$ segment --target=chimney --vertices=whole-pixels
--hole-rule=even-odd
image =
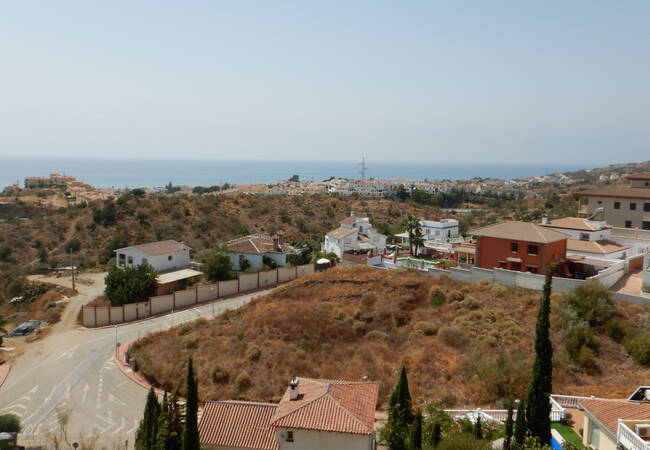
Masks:
[[[545,213],[543,216],[542,214],[542,225],[544,225],[548,224],[548,217]]]
[[[273,246],[274,250],[279,250],[280,248],[280,238],[278,234],[276,234],[272,236]]]
[[[290,400],[293,401],[298,400],[299,396],[299,383],[298,379],[294,376],[291,380],[289,384],[290,390]]]

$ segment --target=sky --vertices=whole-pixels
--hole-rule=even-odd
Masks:
[[[644,1],[416,1],[176,1],[24,1],[0,3],[0,157],[33,156],[246,159],[359,161],[362,155],[368,160],[385,162],[528,163],[601,164],[650,160],[650,2]]]

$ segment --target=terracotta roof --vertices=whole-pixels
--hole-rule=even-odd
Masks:
[[[201,445],[273,450],[278,449],[278,445],[275,441],[275,431],[270,425],[270,420],[278,406],[272,404],[231,401],[206,401],[199,425],[199,440]]]
[[[650,199],[650,189],[646,188],[636,188],[620,186],[621,187],[614,187],[576,192],[579,197],[608,197],[634,199]]]
[[[516,221],[508,221],[499,223],[480,228],[469,232],[470,235],[515,240],[538,243],[547,243],[567,239],[568,235],[548,228],[537,225],[533,223]]]
[[[127,247],[115,250],[115,252],[132,248],[137,249],[150,256],[156,256],[183,251],[186,250],[188,251],[192,249],[185,244],[172,240],[168,240],[164,241],[161,241]]]
[[[599,231],[606,228],[595,224],[595,223],[585,218],[567,217],[566,218],[556,219],[551,221],[546,224],[541,225],[552,228],[560,228],[577,230],[586,231]]]
[[[628,174],[627,179],[632,180],[650,180],[650,172],[646,172],[644,173],[640,173],[629,175]]]
[[[340,227],[326,234],[329,236],[337,240],[354,233],[357,231],[353,228]]]
[[[299,383],[298,388],[300,394],[298,400],[290,400],[290,391],[288,387],[271,420],[271,426],[280,427],[359,434],[369,434],[373,432],[375,412],[379,387],[379,383],[357,382],[351,382],[336,380],[319,380],[304,378],[298,378]]]
[[[340,220],[340,224],[345,225],[353,225],[356,223],[357,217],[353,216],[349,216],[347,217],[341,221]]]
[[[650,403],[640,402],[636,402],[625,400],[597,399],[583,399],[578,402],[588,413],[604,425],[613,436],[617,435],[618,419],[627,420],[650,420]]]
[[[604,255],[623,250],[629,249],[629,246],[619,244],[615,242],[607,240],[591,241],[585,241],[572,239],[568,239],[567,244],[567,251],[574,251],[590,253],[596,253]]]
[[[229,241],[226,244],[229,252],[240,253],[260,254],[269,253],[279,253],[277,252],[289,253],[294,251],[293,247],[285,243],[282,244],[279,249],[274,246],[273,239],[271,236],[258,234],[256,235],[250,235]]]

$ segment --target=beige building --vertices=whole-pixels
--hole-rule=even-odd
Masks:
[[[49,188],[52,184],[50,178],[42,177],[26,177],[25,180],[25,189],[44,188]]]
[[[638,228],[650,231],[650,172],[627,176],[631,183],[629,187],[621,186],[583,191],[577,193],[580,202],[579,209],[580,214],[604,221],[611,226],[627,228]]]
[[[286,450],[375,450],[374,419],[379,387],[378,383],[341,381],[337,380],[320,380],[305,378],[293,378],[278,405],[264,403],[223,401],[206,403],[199,426],[200,443],[202,447],[233,450],[246,449]]]
[[[615,450],[622,448],[629,450],[648,450],[650,446],[650,386],[641,386],[627,399],[584,399],[579,402],[584,411],[583,444],[589,448],[597,450]]]

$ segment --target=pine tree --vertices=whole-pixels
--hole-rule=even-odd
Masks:
[[[537,318],[535,345],[535,356],[530,383],[528,387],[526,417],[531,435],[540,439],[541,444],[550,444],[550,414],[551,410],[550,397],[552,386],[552,345],[550,339],[550,299],[554,266],[547,267],[543,294]]]
[[[412,407],[412,400],[409,391],[405,365],[401,370],[398,382],[389,400],[388,417],[387,423],[381,431],[381,436],[389,445],[392,450],[405,450],[409,433],[409,428],[414,419]]]
[[[192,360],[191,356],[188,357],[188,366],[186,386],[187,386],[186,401],[186,410],[182,444],[183,450],[200,450],[197,419],[198,409],[198,393],[197,380],[194,375]]]
[[[483,439],[483,435],[482,428],[481,419],[480,415],[477,414],[477,419],[474,430],[475,438],[481,440],[479,439]]]
[[[511,445],[513,434],[513,402],[511,398],[508,402],[508,408],[507,417],[505,423],[505,437],[504,441],[503,450],[511,450]]]
[[[422,450],[422,436],[423,418],[422,411],[418,408],[415,414],[413,423],[410,428],[409,439],[409,450]]]
[[[442,438],[442,428],[440,422],[436,422],[434,425],[433,435],[432,440],[432,444],[434,448],[437,448]]]
[[[520,449],[524,442],[528,430],[526,420],[526,410],[523,401],[520,401],[517,412],[515,423],[514,437],[515,443],[515,448]]]
[[[157,434],[158,418],[160,414],[160,405],[153,388],[150,388],[147,398],[143,417],[136,433],[136,440],[135,444],[136,450],[145,450],[154,449],[156,442]]]

